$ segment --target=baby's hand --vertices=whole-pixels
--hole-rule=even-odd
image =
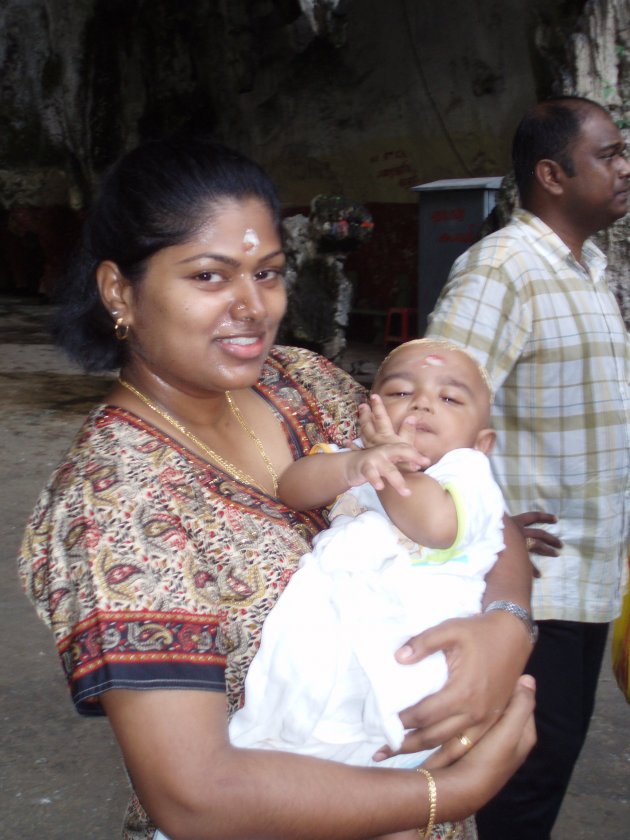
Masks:
[[[359,420],[361,439],[366,449],[385,444],[400,443],[415,447],[416,419],[415,414],[410,414],[404,419],[397,433],[394,428],[380,396],[373,393],[370,397],[370,404],[364,403],[359,408]],[[430,459],[415,450],[422,460],[420,469],[424,469],[430,465]],[[417,471],[415,464],[410,464],[408,469],[402,462],[397,465],[403,471]]]
[[[367,482],[371,484],[376,490],[383,490],[386,482],[402,496],[408,496],[411,492],[406,483],[401,471],[400,467],[404,466],[404,470],[416,472],[424,468],[426,459],[408,444],[402,443],[376,445],[369,449],[360,449],[347,453],[346,464],[346,478],[349,487],[358,486]]]
[[[378,395],[371,394],[369,403],[364,403],[359,406],[359,421],[361,438],[366,448],[389,443],[398,443],[403,442],[411,444],[412,440],[402,440],[395,431],[381,399]]]

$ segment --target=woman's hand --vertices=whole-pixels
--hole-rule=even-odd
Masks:
[[[537,523],[554,524],[559,520],[555,515],[539,511],[529,511],[511,517],[513,522],[519,527],[524,538],[529,552],[546,556],[554,557],[559,555],[559,551],[563,546],[564,542],[544,528],[531,527]]]
[[[535,682],[532,676],[524,675],[518,680],[505,711],[485,735],[466,748],[462,754],[447,767],[437,769],[427,761],[423,766],[430,767],[435,779],[438,795],[438,802],[446,803],[450,820],[463,819],[474,813],[498,792],[523,762],[535,744],[536,736],[533,714],[535,703]],[[379,836],[378,840],[410,840],[417,835],[417,831]]]
[[[536,733],[533,715],[535,703],[535,680],[529,675],[523,675],[519,679],[505,711],[485,735],[466,748],[466,753],[452,765],[435,773],[436,784],[443,797],[458,796],[462,809],[461,818],[474,813],[500,790],[523,762],[536,742]]]
[[[520,620],[504,612],[495,611],[473,617],[448,620],[410,639],[395,655],[400,663],[412,664],[437,651],[443,651],[447,660],[448,678],[444,687],[438,692],[425,698],[421,702],[402,711],[400,717],[406,729],[410,730],[405,736],[400,752],[408,753],[444,745],[430,759],[426,766],[443,766],[463,755],[469,748],[467,738],[474,744],[496,722],[506,706],[531,651],[531,644]],[[386,745],[373,757],[378,761],[393,754]],[[463,742],[458,739],[465,735]]]

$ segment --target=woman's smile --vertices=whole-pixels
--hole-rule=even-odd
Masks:
[[[225,352],[239,359],[253,359],[258,358],[267,351],[266,343],[262,335],[241,335],[237,336],[230,336],[223,338],[218,338],[217,341]]]

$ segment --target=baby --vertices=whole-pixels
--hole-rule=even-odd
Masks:
[[[301,510],[332,504],[329,529],[317,536],[264,625],[261,645],[246,678],[245,705],[230,723],[230,739],[237,746],[287,750],[367,766],[386,741],[393,751],[399,749],[405,734],[398,712],[441,688],[448,674],[443,653],[437,653],[414,665],[400,665],[393,654],[410,637],[446,619],[479,613],[487,575],[503,545],[504,500],[492,476],[488,456],[496,437],[489,425],[492,395],[485,371],[464,351],[446,342],[422,339],[403,344],[390,353],[377,373],[369,404],[359,410],[362,439],[343,450],[330,445],[317,445],[317,452],[292,464],[280,478],[279,493],[286,505]],[[429,752],[393,756],[380,764],[402,767],[420,766]]]

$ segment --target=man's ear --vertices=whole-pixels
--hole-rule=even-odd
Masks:
[[[536,181],[543,190],[552,195],[560,195],[563,191],[563,183],[567,176],[561,165],[557,162],[550,159],[542,159],[535,164],[534,172]]]
[[[490,454],[496,442],[496,432],[490,428],[486,428],[481,430],[478,434],[474,448],[479,451],[480,451],[486,455]]]
[[[132,294],[131,285],[121,273],[116,263],[108,260],[100,263],[96,270],[96,279],[102,301],[105,307],[110,313],[114,322],[121,318],[124,325],[130,326]]]

